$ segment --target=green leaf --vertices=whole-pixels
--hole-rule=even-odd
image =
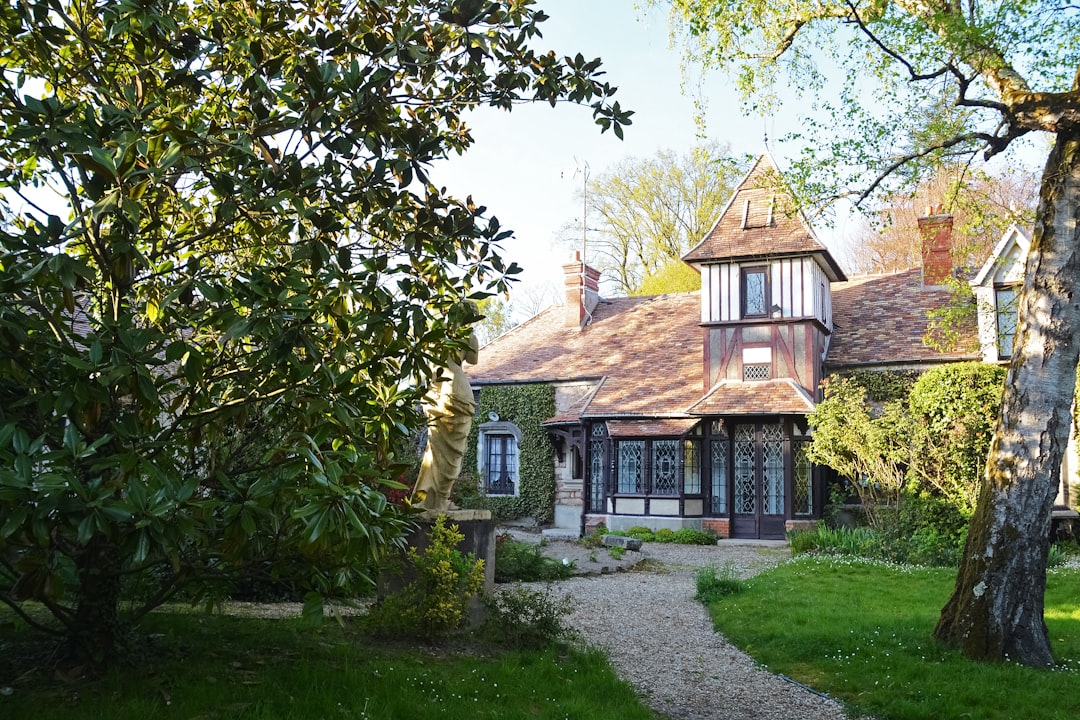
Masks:
[[[305,625],[314,626],[321,624],[324,618],[324,600],[321,594],[314,592],[307,592],[304,597],[301,619]]]

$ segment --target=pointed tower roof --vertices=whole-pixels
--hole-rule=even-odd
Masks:
[[[831,280],[846,280],[844,273],[826,248],[819,242],[804,215],[798,210],[793,196],[785,184],[771,155],[766,151],[758,157],[753,166],[736,189],[717,222],[700,243],[683,256],[683,260],[691,264],[696,263],[811,254],[816,255]]]

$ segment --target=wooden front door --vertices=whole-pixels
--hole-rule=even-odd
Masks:
[[[736,425],[734,433],[732,473],[733,477],[733,511],[731,534],[734,538],[784,539],[785,535],[785,458],[783,425],[779,422]]]

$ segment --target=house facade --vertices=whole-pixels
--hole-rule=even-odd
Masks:
[[[923,268],[893,275],[848,279],[784,190],[772,158],[762,155],[743,179],[712,229],[683,259],[702,274],[701,292],[644,297],[604,298],[599,295],[599,274],[576,257],[565,267],[566,304],[551,307],[482,348],[477,366],[468,369],[473,388],[483,397],[485,390],[523,384],[547,384],[555,389],[555,413],[544,421],[555,462],[554,525],[576,534],[602,523],[615,530],[634,526],[713,529],[725,537],[770,539],[818,521],[825,503],[827,473],[809,462],[804,450],[811,439],[806,417],[820,398],[819,384],[830,373],[861,369],[924,369],[939,363],[981,359],[975,352],[942,352],[924,344],[928,311],[947,302],[950,291],[942,284],[951,273],[950,216],[932,214],[920,221],[925,239]],[[476,473],[489,496],[514,490],[512,465],[517,465],[514,417],[479,420]],[[1008,336],[1008,320],[979,335],[984,347],[996,349]]]

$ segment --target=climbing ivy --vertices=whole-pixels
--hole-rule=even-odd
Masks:
[[[490,509],[497,519],[511,519],[529,516],[543,524],[552,522],[554,517],[555,482],[554,451],[547,432],[542,423],[555,414],[555,391],[552,386],[543,384],[526,384],[513,386],[483,387],[480,391],[478,406],[463,464],[462,476],[455,485],[455,501],[462,507]],[[519,494],[513,497],[485,497],[477,471],[477,456],[480,424],[487,421],[490,413],[496,413],[500,420],[515,424],[521,432],[519,451]]]

